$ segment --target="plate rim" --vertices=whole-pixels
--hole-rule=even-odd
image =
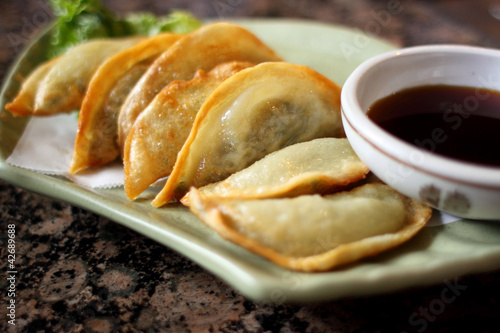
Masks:
[[[175,235],[165,231],[159,232],[157,227],[140,218],[140,214],[129,209],[125,211],[118,209],[121,204],[102,197],[99,191],[83,188],[58,176],[49,176],[8,164],[3,156],[0,156],[0,178],[11,184],[42,195],[66,202],[105,217],[117,223],[157,242],[183,255],[220,278],[243,295],[255,301],[264,302],[269,301],[276,303],[285,298],[287,302],[300,302],[323,301],[346,297],[378,294],[437,283],[454,276],[491,270],[500,267],[500,252],[474,258],[458,263],[459,258],[444,265],[436,262],[433,276],[422,276],[418,283],[408,283],[407,278],[409,273],[422,271],[419,267],[403,272],[392,272],[384,277],[379,275],[360,276],[358,283],[347,288],[337,288],[328,280],[328,275],[341,274],[351,267],[322,273],[301,273],[279,268],[273,264],[265,265],[270,271],[243,260],[235,262],[231,261],[224,249],[212,244],[208,246],[191,242],[192,235],[178,229]],[[312,26],[335,30],[340,29],[345,32],[360,33],[354,29],[345,26],[309,20],[293,19],[250,18],[250,19],[229,20],[235,23],[247,23],[258,24],[262,22],[277,24],[296,24]],[[2,84],[0,102],[2,102],[9,83],[28,52],[52,27],[48,27],[24,48],[20,56],[16,57]],[[476,264],[467,270],[463,268],[467,262]],[[431,227],[436,232],[448,226]],[[378,38],[377,41],[392,45]],[[74,191],[65,192],[72,186]],[[3,102],[1,113],[5,113]],[[380,285],[373,289],[373,283]],[[190,252],[186,253],[186,246]],[[324,288],[329,288],[327,293]],[[31,178],[35,175],[35,181]]]

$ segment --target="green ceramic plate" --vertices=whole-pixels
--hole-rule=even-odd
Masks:
[[[160,209],[151,208],[149,199],[136,202],[127,201],[122,188],[100,190],[81,187],[64,178],[44,175],[8,165],[4,162],[12,151],[24,128],[26,120],[12,117],[4,110],[0,115],[0,177],[13,184],[44,195],[59,199],[95,212],[149,237],[181,253],[220,277],[244,295],[256,301],[297,301],[301,302],[327,300],[343,297],[383,293],[409,287],[438,283],[458,275],[495,269],[500,267],[500,223],[471,221],[464,220],[442,226],[426,228],[414,239],[401,247],[331,272],[310,274],[293,272],[283,269],[224,240],[194,217],[185,207],[173,205]],[[354,68],[367,58],[395,48],[389,44],[360,32],[341,27],[310,22],[283,20],[242,20],[236,22],[251,30],[281,55],[286,61],[308,65],[341,85]],[[1,111],[6,101],[12,100],[20,85],[14,78],[31,71],[41,60],[38,55],[47,42],[43,34],[22,54],[4,83],[0,103]]]

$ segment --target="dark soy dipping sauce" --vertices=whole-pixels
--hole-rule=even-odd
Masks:
[[[428,85],[402,90],[375,102],[369,109],[367,114],[373,121],[390,133],[406,141],[429,151],[452,158],[489,166],[500,167],[500,92],[484,89],[457,86],[435,85]]]

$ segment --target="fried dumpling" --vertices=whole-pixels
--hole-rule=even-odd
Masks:
[[[134,199],[158,179],[168,176],[172,170],[178,153],[182,147],[191,130],[196,114],[205,100],[213,90],[227,78],[243,69],[253,66],[250,62],[231,62],[219,65],[207,73],[201,70],[198,71],[193,79],[188,81],[174,81],[165,87],[154,99],[136,120],[126,140],[123,157],[125,177],[125,190],[129,199]]]
[[[251,199],[285,197],[292,197],[305,194],[327,193],[340,190],[357,181],[365,178],[369,171],[368,167],[359,159],[346,138],[321,138],[292,145],[272,153],[244,169],[219,182],[210,184],[198,189],[203,197],[223,197],[243,199]],[[183,204],[189,206],[190,202],[190,191],[180,200]]]
[[[121,51],[107,59],[96,71],[90,82],[80,110],[78,129],[70,172],[75,173],[85,168],[103,165],[111,162],[121,155],[117,140],[117,120],[119,111],[127,96],[136,83],[158,56],[171,46],[175,42],[180,39],[182,35],[165,33],[147,39],[130,48]]]
[[[30,73],[24,81],[17,95],[13,101],[5,105],[6,110],[15,116],[25,117],[32,114],[35,97],[44,78],[51,69],[60,58],[57,57],[43,63]]]
[[[190,80],[198,70],[209,71],[218,64],[231,61],[246,61],[254,63],[280,60],[278,56],[254,35],[245,29],[233,24],[221,22],[207,25],[189,34],[175,44],[167,51],[159,57],[134,88],[123,106],[119,116],[119,145],[123,149],[126,138],[134,122],[138,116],[164,87],[174,80]]]
[[[33,102],[30,104],[25,101],[16,99],[8,106],[9,110],[14,109],[17,114],[48,115],[76,110],[80,108],[89,83],[94,73],[97,69],[107,58],[124,49],[131,47],[144,38],[138,37],[132,37],[121,39],[105,39],[93,40],[77,45],[61,56],[57,60],[46,73],[38,86]],[[18,96],[22,96],[23,92],[21,91]]]
[[[224,198],[204,198],[194,187],[191,194],[192,204],[190,208],[200,219],[224,238],[286,268],[302,271],[324,271],[371,256],[399,245],[413,237],[425,224],[431,216],[431,208],[403,196],[388,186],[380,183],[371,183],[347,191],[325,196],[315,195],[305,195],[290,199],[243,200]]]
[[[192,186],[199,187],[225,179],[231,174],[243,169],[272,152],[296,143],[323,137],[344,137],[340,114],[340,87],[315,71],[305,66],[279,62],[268,62],[243,70],[224,81],[206,100],[197,115],[190,134],[178,156],[174,168],[163,189],[152,202],[153,206],[160,206],[169,202],[174,198],[180,199]]]

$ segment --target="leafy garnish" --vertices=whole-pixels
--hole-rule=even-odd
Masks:
[[[184,11],[177,10],[172,12],[168,15],[159,17],[151,13],[144,12],[129,14],[124,19],[131,34],[145,35],[152,36],[162,32],[184,33],[192,31],[201,26],[201,22],[189,13]]]
[[[64,52],[68,49],[77,44],[93,38],[120,37],[132,35],[142,35],[151,36],[163,32],[187,33],[201,26],[201,22],[189,13],[184,11],[173,11],[165,16],[157,16],[151,13],[142,12],[130,14],[120,18],[111,11],[99,0],[50,0],[50,4],[56,17],[56,22],[53,32],[48,56],[53,57]]]

